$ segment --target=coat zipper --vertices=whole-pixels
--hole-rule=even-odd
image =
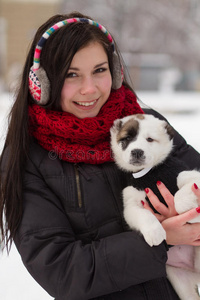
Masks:
[[[76,184],[77,190],[78,204],[79,208],[82,208],[82,199],[81,190],[80,181],[80,177],[77,164],[73,165],[75,166],[75,174]]]

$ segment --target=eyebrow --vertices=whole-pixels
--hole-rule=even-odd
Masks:
[[[95,68],[97,68],[103,66],[104,64],[108,64],[108,62],[106,61],[102,63],[96,65]]]
[[[104,64],[108,64],[108,62],[106,61],[104,62],[103,62],[99,64],[98,64],[93,68],[95,69],[100,67],[104,65]],[[79,71],[79,68],[74,67],[70,67],[69,70]]]

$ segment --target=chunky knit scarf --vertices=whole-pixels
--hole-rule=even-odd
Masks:
[[[112,125],[114,120],[129,115],[143,112],[137,102],[136,96],[128,89],[123,86],[119,89],[111,92],[110,96],[106,103],[105,103],[96,117],[92,118],[79,119],[72,114],[66,112],[54,111],[46,109],[36,104],[29,105],[30,134],[35,137],[39,144],[45,149],[49,151],[49,157],[53,159],[56,157],[63,160],[74,163],[83,162],[91,164],[99,164],[110,161],[113,161],[113,159],[110,147],[110,128]]]

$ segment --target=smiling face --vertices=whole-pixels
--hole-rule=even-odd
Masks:
[[[94,42],[81,49],[75,54],[73,58],[66,78],[61,92],[61,107],[63,111],[68,112],[73,114],[77,117],[81,119],[89,117],[95,117],[99,112],[101,108],[107,100],[110,94],[111,89],[112,81],[107,55],[102,45],[98,42]]]

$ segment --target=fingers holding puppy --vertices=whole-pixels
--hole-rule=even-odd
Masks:
[[[163,221],[165,219],[177,215],[174,204],[174,197],[162,182],[158,181],[157,183],[157,187],[158,187],[160,193],[164,199],[167,205],[167,207],[165,204],[161,203],[157,196],[155,195],[151,189],[147,188],[145,190],[147,196],[149,200],[152,205],[156,210],[159,214],[156,214],[154,213],[159,221]],[[150,209],[146,206],[148,205],[146,204],[143,206],[147,209]]]
[[[151,211],[157,218],[160,222],[168,218],[178,215],[178,214],[175,208],[174,201],[174,197],[162,182],[158,181],[157,183],[157,187],[158,187],[160,193],[164,199],[167,205],[167,206],[160,202],[160,201],[150,188],[146,188],[145,191],[148,198],[153,207],[155,208],[158,213],[156,215],[147,202],[143,203],[144,208],[145,208]],[[200,189],[196,183],[194,183],[191,188],[193,192],[197,197],[197,201],[199,207],[200,205]]]
[[[154,215],[155,215],[155,217],[159,220],[157,221],[161,222],[165,219],[161,214],[157,213],[155,213],[153,209],[152,209],[147,201],[144,202],[143,199],[141,202],[144,208],[148,210]]]
[[[200,207],[196,208],[194,208],[188,211],[177,216],[173,217],[167,219],[162,222],[162,225],[166,232],[167,236],[166,240],[168,244],[173,245],[183,244],[196,246],[200,246],[200,223],[188,224],[192,219],[198,218],[198,217],[200,213]]]
[[[196,183],[195,182],[192,186],[192,190],[197,197],[197,202],[200,207],[200,189]]]

